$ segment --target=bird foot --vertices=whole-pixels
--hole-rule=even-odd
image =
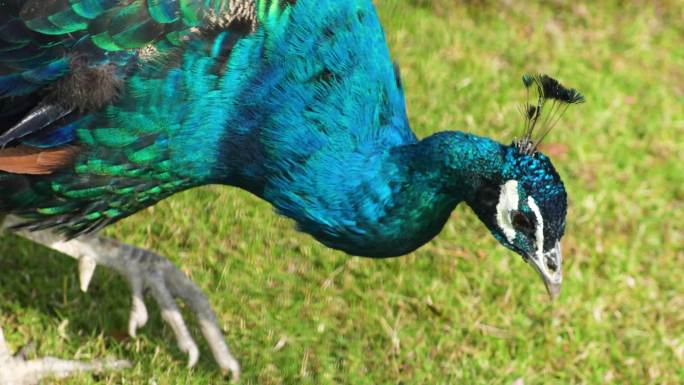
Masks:
[[[103,265],[116,271],[126,278],[132,290],[132,305],[129,318],[128,332],[133,338],[140,327],[144,326],[148,319],[148,312],[144,300],[143,292],[147,289],[161,309],[162,318],[173,329],[179,349],[188,355],[188,367],[192,367],[198,362],[199,350],[195,341],[189,331],[176,302],[177,298],[184,302],[197,319],[202,333],[210,348],[217,364],[225,372],[230,372],[233,380],[237,381],[240,375],[240,366],[229,350],[215,314],[202,290],[183,273],[164,257],[155,253],[107,238],[95,235],[85,235],[69,240],[65,240],[53,232],[44,230],[31,232],[19,229],[16,234],[78,259],[79,278],[81,290],[86,291],[97,265]],[[18,219],[10,216],[5,221],[4,225],[10,227],[17,223]]]
[[[26,349],[21,349],[17,354],[12,355],[5,343],[2,330],[0,327],[0,385],[32,385],[37,384],[41,380],[47,378],[63,379],[77,373],[88,372],[101,372],[111,370],[120,370],[131,366],[128,361],[108,359],[104,360],[95,360],[87,362],[81,361],[63,360],[52,357],[48,357],[29,360],[26,357]]]
[[[132,291],[132,305],[129,318],[128,333],[134,338],[138,329],[145,325],[148,319],[148,313],[142,293],[147,289],[160,308],[162,317],[173,330],[180,350],[188,355],[188,367],[193,367],[198,361],[199,351],[196,343],[189,331],[176,302],[176,298],[182,300],[197,318],[201,331],[213,354],[215,361],[224,372],[230,372],[233,380],[238,380],[240,373],[239,364],[229,351],[215,315],[205,294],[183,273],[164,257],[149,251],[121,243],[107,238],[98,237],[93,240],[103,248],[112,248],[106,255],[118,254],[114,262],[106,261],[107,266],[112,267],[127,278]],[[82,289],[87,289],[88,283],[95,267],[95,260],[81,260],[79,262],[79,275]]]

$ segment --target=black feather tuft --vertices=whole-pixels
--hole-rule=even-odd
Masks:
[[[513,145],[518,149],[520,153],[532,155],[536,152],[539,145],[544,138],[560,119],[570,104],[577,104],[585,102],[584,96],[574,88],[566,88],[557,80],[547,75],[543,74],[533,75],[525,74],[522,78],[523,83],[527,91],[528,99],[521,110],[525,123],[524,136],[520,139],[515,140]],[[529,99],[530,87],[537,93],[537,103],[531,104]],[[535,130],[539,124],[541,127],[541,133],[535,137]],[[552,103],[546,114],[545,106],[548,102]]]
[[[566,88],[559,82],[557,80],[546,75],[541,75],[537,77],[537,85],[542,88],[543,95],[545,98],[557,100],[564,103],[572,104],[583,103],[585,100],[583,95],[573,88],[571,89]]]

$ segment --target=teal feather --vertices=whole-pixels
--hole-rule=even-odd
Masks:
[[[20,18],[22,7],[8,8],[4,19],[0,18],[0,39],[12,45],[0,53],[0,63],[42,63],[19,70],[5,69],[0,78],[0,97],[21,93],[32,94],[76,70],[70,66],[61,74],[55,61],[76,53],[93,67],[112,66],[123,85],[119,94],[97,110],[77,110],[49,127],[49,135],[27,137],[10,145],[54,146],[77,145],[81,151],[74,161],[55,174],[39,176],[0,173],[0,209],[26,217],[29,229],[55,228],[72,236],[101,228],[187,188],[213,183],[237,186],[270,202],[278,211],[296,221],[299,228],[329,246],[352,254],[376,257],[398,256],[414,250],[439,233],[456,204],[467,202],[502,244],[524,255],[530,247],[520,239],[509,241],[497,226],[487,190],[514,178],[538,203],[548,224],[548,239],[559,240],[564,231],[566,200],[564,187],[548,158],[538,153],[522,153],[514,147],[462,132],[445,132],[420,140],[409,127],[399,75],[391,60],[380,23],[370,0],[256,1],[254,31],[249,20],[222,22],[221,13],[230,12],[228,1],[156,0],[125,2],[100,0],[56,1],[27,20]],[[12,76],[28,72],[33,89],[18,85]],[[16,22],[18,16],[23,22],[25,40]]]
[[[178,7],[179,6],[178,2],[173,1],[157,0],[148,0],[148,8],[150,16],[157,22],[165,24],[174,22],[178,19],[180,11]]]
[[[102,13],[107,9],[114,5],[116,0],[74,0],[70,1],[71,5],[73,11],[82,17],[88,19],[94,19]]]

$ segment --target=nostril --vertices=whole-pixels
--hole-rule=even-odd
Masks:
[[[554,260],[550,258],[546,258],[546,262],[548,269],[555,272],[558,266]]]

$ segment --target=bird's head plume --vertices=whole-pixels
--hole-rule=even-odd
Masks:
[[[570,105],[582,103],[586,100],[583,95],[574,88],[566,88],[559,81],[545,74],[530,75],[526,74],[521,78],[527,92],[527,101],[520,107],[520,112],[524,119],[524,129],[523,136],[519,139],[514,140],[513,144],[521,154],[533,155],[545,137],[557,123]],[[532,102],[530,99],[533,93]]]

